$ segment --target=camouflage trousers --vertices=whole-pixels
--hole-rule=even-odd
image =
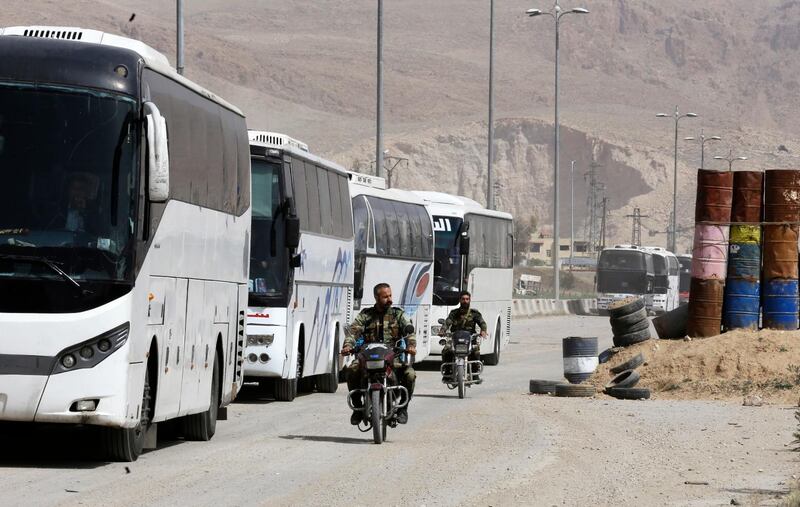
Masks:
[[[401,386],[405,387],[409,394],[409,401],[413,395],[416,377],[416,373],[412,366],[393,367],[393,372],[397,380]],[[350,391],[364,388],[364,380],[363,371],[359,366],[358,362],[355,361],[345,368],[345,375],[349,392]],[[362,406],[363,401],[354,395],[353,402],[355,406]]]

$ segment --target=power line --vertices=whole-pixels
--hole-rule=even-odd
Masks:
[[[642,225],[641,218],[649,218],[649,215],[642,215],[639,207],[635,207],[633,213],[634,214],[624,215],[628,218],[632,218],[632,235],[631,244],[637,246],[641,246],[641,233]]]

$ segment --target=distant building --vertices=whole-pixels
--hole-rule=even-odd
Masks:
[[[552,250],[553,242],[552,235],[549,230],[544,229],[534,234],[528,244],[523,246],[524,250],[522,256],[527,265],[552,265]],[[590,268],[594,268],[596,264],[596,259],[594,254],[590,252],[589,243],[584,240],[573,240],[574,252],[572,252],[573,267]],[[570,258],[570,242],[569,238],[559,238],[559,260],[562,268],[569,266]]]

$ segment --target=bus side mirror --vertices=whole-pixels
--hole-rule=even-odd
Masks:
[[[168,199],[170,182],[169,171],[169,157],[167,128],[166,121],[155,104],[151,102],[144,102],[144,108],[146,115],[146,136],[148,151],[148,199],[153,202],[164,202]]]
[[[300,221],[298,217],[292,214],[286,218],[285,226],[286,236],[285,240],[287,248],[291,249],[298,248],[300,241]]]
[[[290,261],[289,262],[290,268],[294,269],[295,268],[300,268],[302,265],[302,258],[300,254],[295,254],[290,257]]]
[[[470,245],[470,237],[463,233],[460,239],[460,243],[461,251],[462,255],[469,255]]]

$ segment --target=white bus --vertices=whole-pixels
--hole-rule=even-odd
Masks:
[[[270,389],[278,401],[291,401],[297,396],[298,388],[332,393],[337,391],[340,366],[339,351],[344,339],[345,326],[349,325],[353,282],[353,227],[347,172],[336,164],[312,155],[305,144],[280,134],[250,130],[253,182],[252,245],[250,257],[249,303],[244,374],[246,380],[256,380],[266,389]]]
[[[0,28],[0,250],[0,420],[104,426],[101,446],[112,460],[134,461],[144,447],[155,446],[156,422],[182,417],[185,438],[207,441],[242,383],[240,359],[246,303],[250,223],[250,169],[245,119],[239,110],[173,71],[166,57],[140,42],[91,30],[51,27]]]
[[[378,283],[389,283],[393,290],[394,305],[403,309],[416,329],[417,348],[416,361],[421,361],[428,355],[432,341],[429,333],[432,296],[433,234],[431,218],[422,199],[410,192],[398,189],[386,189],[383,178],[351,172],[350,189],[352,200],[355,235],[355,290],[354,303],[356,311],[375,304],[373,288]]]
[[[501,352],[510,340],[513,281],[513,219],[510,214],[487,209],[469,198],[436,192],[416,191],[414,193],[424,200],[433,219],[435,244],[433,303],[431,333],[437,336],[440,328],[438,319],[447,317],[448,313],[459,305],[459,295],[462,290],[468,290],[472,295],[471,306],[481,312],[487,324],[489,337],[481,345],[484,362],[489,365],[499,364]],[[431,354],[441,356],[441,350],[437,340],[432,340]]]
[[[607,248],[602,251],[599,258],[596,277],[597,307],[600,315],[607,315],[609,306],[613,303],[631,296],[636,296],[644,298],[648,312],[652,309],[655,274],[652,254],[639,247],[631,245],[617,245],[612,248]]]
[[[680,265],[679,260],[675,254],[661,247],[649,246],[642,246],[641,249],[652,254],[653,258],[654,280],[651,311],[656,314],[662,314],[670,311],[678,307],[680,303]]]

